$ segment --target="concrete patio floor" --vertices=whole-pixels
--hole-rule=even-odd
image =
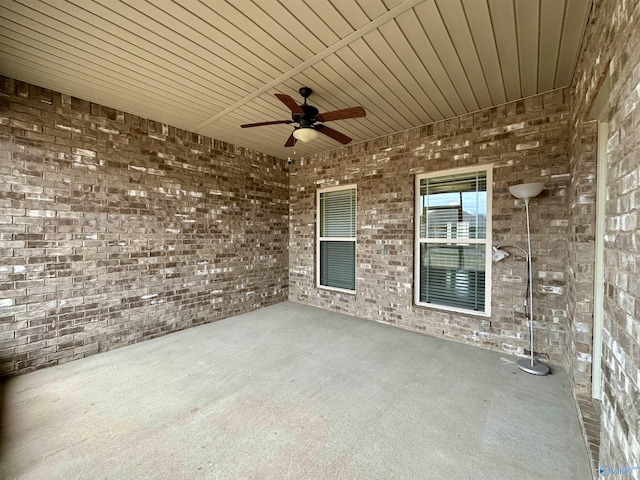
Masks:
[[[534,377],[518,370],[512,357],[286,301],[271,307],[11,379],[5,386],[0,477],[5,478],[42,479],[288,479],[542,479],[588,479],[592,476],[566,374],[556,366],[549,377]]]

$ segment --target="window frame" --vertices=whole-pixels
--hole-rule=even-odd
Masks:
[[[319,289],[339,292],[356,295],[355,283],[353,290],[323,285],[321,283],[321,241],[350,241],[354,243],[354,274],[357,283],[357,209],[358,192],[356,184],[351,184],[347,185],[343,185],[318,189],[316,193],[316,287]],[[355,190],[355,235],[352,237],[321,237],[321,194],[331,192],[340,191],[343,190]]]
[[[492,245],[492,208],[493,186],[493,164],[479,165],[437,171],[415,175],[414,232],[415,237],[414,252],[414,305],[452,312],[485,317],[491,317],[491,311]],[[434,178],[475,172],[486,172],[486,234],[484,239],[420,239],[420,181],[427,178]],[[485,244],[485,306],[484,311],[471,310],[462,308],[420,301],[420,261],[420,247],[421,243],[432,244],[448,244]]]

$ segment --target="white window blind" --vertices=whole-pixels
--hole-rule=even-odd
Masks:
[[[416,303],[441,307],[456,310],[489,313],[489,297],[490,283],[486,274],[490,272],[489,237],[490,219],[487,214],[490,210],[490,167],[470,171],[466,169],[419,176],[416,181],[417,192],[416,233]]]
[[[322,190],[318,194],[318,243],[317,250],[318,262],[317,269],[319,286],[352,292],[355,291],[356,233],[356,188],[351,186]]]

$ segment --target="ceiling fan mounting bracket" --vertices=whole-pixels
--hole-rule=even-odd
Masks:
[[[299,90],[300,95],[305,99],[305,104],[306,102],[306,100],[312,93],[313,92],[311,88],[303,86]]]

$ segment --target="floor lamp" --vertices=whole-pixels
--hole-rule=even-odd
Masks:
[[[511,194],[517,198],[524,200],[526,213],[527,238],[528,252],[526,256],[528,273],[528,297],[530,336],[530,359],[522,359],[517,362],[519,368],[528,373],[536,375],[545,375],[549,374],[549,368],[544,364],[534,359],[534,336],[533,281],[530,226],[529,205],[530,199],[540,194],[544,188],[545,183],[539,182],[516,185],[509,187]]]

